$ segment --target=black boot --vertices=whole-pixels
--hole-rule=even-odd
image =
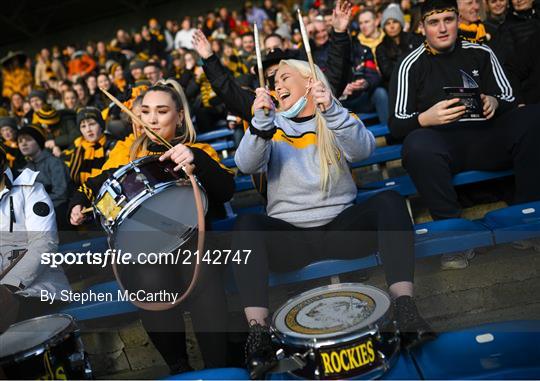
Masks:
[[[402,348],[408,350],[426,341],[434,339],[437,336],[428,323],[420,316],[413,298],[409,296],[400,296],[394,300],[394,308],[395,318],[397,322],[397,326],[400,332],[401,342]]]
[[[266,373],[277,364],[277,360],[274,349],[272,345],[271,335],[268,327],[256,323],[251,325],[250,325],[248,338],[246,342],[245,351],[246,366],[251,379],[263,379]]]

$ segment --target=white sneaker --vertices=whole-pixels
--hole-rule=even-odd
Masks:
[[[532,249],[537,252],[540,252],[540,238],[532,238],[532,239],[516,241],[512,243],[512,246],[517,249],[521,250],[525,250]]]
[[[469,260],[475,257],[475,253],[473,249],[470,249],[463,252],[445,254],[441,256],[441,270],[463,269],[469,266]]]

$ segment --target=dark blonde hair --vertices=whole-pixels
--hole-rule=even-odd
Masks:
[[[142,97],[151,92],[157,91],[166,93],[170,95],[175,105],[176,110],[179,114],[184,110],[184,126],[178,126],[176,134],[178,134],[177,141],[179,143],[193,143],[196,139],[196,132],[191,119],[191,115],[188,102],[182,87],[179,83],[172,79],[168,79],[164,80],[161,80],[147,90]],[[130,160],[134,160],[140,150],[147,150],[149,139],[146,133],[138,137],[133,144],[130,150]]]

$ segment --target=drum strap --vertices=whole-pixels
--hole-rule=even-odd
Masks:
[[[194,166],[189,164],[184,170],[188,176],[192,185],[194,193],[194,199],[197,211],[198,229],[198,238],[197,249],[199,253],[204,253],[205,228],[205,216],[203,202],[201,194],[201,190],[196,179],[193,174]],[[162,303],[158,302],[148,303],[136,301],[131,301],[134,305],[141,309],[152,311],[164,311],[175,307],[186,299],[194,289],[198,281],[200,270],[200,264],[196,260],[193,276],[187,289],[174,303]],[[113,262],[112,266],[115,277],[122,291],[125,291],[117,269],[116,262]]]

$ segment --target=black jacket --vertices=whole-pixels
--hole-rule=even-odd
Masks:
[[[489,47],[458,40],[453,51],[445,54],[431,54],[425,44],[417,48],[403,59],[392,77],[390,85],[390,112],[389,127],[392,135],[398,138],[403,137],[415,129],[420,127],[418,120],[418,115],[440,101],[448,99],[443,87],[463,87],[461,69],[478,83],[481,93],[496,97],[500,103],[496,113],[501,113],[515,106],[515,99],[513,90],[497,58]]]
[[[242,88],[235,80],[233,76],[221,63],[216,55],[212,55],[208,59],[204,60],[204,71],[211,84],[214,91],[224,102],[231,113],[236,115],[247,121],[251,121],[252,115],[251,108],[255,98],[255,93],[248,89]],[[350,60],[351,42],[348,33],[332,33],[330,39],[328,58],[328,71],[325,73],[334,92],[338,96],[342,93],[350,78],[351,69]]]
[[[513,75],[519,83],[521,97],[520,102],[531,104],[540,103],[540,30],[538,30],[517,53],[516,57],[507,64],[508,69]]]
[[[392,74],[400,59],[401,59],[422,44],[423,38],[416,34],[405,32],[400,33],[400,45],[396,44],[393,39],[388,36],[385,36],[382,42],[377,46],[376,55],[377,62],[382,78],[383,86],[388,89]]]

